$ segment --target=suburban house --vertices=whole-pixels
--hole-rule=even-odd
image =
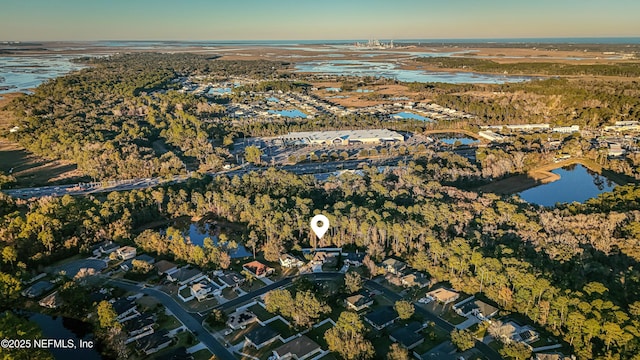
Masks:
[[[360,253],[361,252],[358,252],[354,253],[343,253],[342,255],[343,263],[347,265],[358,267],[363,265],[364,258],[366,254],[364,252]]]
[[[403,262],[392,258],[388,258],[381,263],[381,267],[388,273],[398,275],[408,266]]]
[[[117,249],[116,252],[117,255],[120,259],[125,260],[131,259],[135,257],[137,251],[135,247],[129,246],[125,246]]]
[[[402,277],[401,280],[402,285],[406,287],[416,287],[423,288],[429,286],[431,282],[430,278],[426,274],[419,272],[414,272],[409,274]]]
[[[399,287],[403,285],[402,281],[402,277],[393,273],[386,273],[385,278],[385,280],[391,284]]]
[[[152,334],[154,330],[153,326],[155,323],[154,317],[152,315],[144,314],[136,318],[131,319],[123,323],[123,328],[128,336],[128,338],[125,342],[125,344],[129,343],[146,336]]]
[[[276,359],[289,359],[304,360],[312,357],[316,354],[322,351],[321,346],[308,337],[303,335],[273,350],[273,356]]]
[[[279,261],[281,265],[282,266],[288,268],[299,267],[304,265],[304,262],[296,257],[290,254],[284,254],[279,257]]]
[[[265,265],[258,261],[255,260],[243,265],[243,269],[253,275],[257,278],[261,278],[265,277],[269,275],[276,270]]]
[[[172,282],[176,282],[180,285],[184,285],[193,281],[203,276],[202,272],[198,269],[187,267],[183,267],[174,272],[167,275],[167,279]]]
[[[411,322],[405,326],[395,330],[388,336],[393,342],[397,342],[403,347],[410,350],[424,342],[424,337],[419,333],[424,327],[422,323],[416,322]]]
[[[457,304],[453,306],[454,311],[461,316],[466,317],[475,316],[481,320],[486,320],[490,318],[498,313],[499,309],[486,303],[482,301],[478,300],[473,301],[473,297],[469,300],[466,300]]]
[[[112,242],[108,242],[103,244],[99,247],[100,253],[105,254],[109,254],[119,249],[120,247],[121,246],[117,244]]]
[[[110,241],[104,241],[94,245],[91,249],[91,251],[94,256],[99,256],[104,254],[108,254],[112,252],[117,250],[120,246]]]
[[[45,297],[39,301],[39,305],[43,307],[54,309],[57,308],[63,304],[63,302],[60,296],[57,291],[56,291],[51,294]]]
[[[97,257],[101,255],[102,254],[101,247],[106,244],[108,243],[108,241],[105,241],[98,243],[91,246],[90,250],[93,255]]]
[[[250,345],[257,349],[260,349],[281,338],[280,333],[268,326],[261,326],[249,332],[245,336],[245,341]]]
[[[171,262],[164,260],[159,260],[155,265],[156,270],[158,271],[158,275],[167,275],[177,271],[177,265]]]
[[[365,315],[364,319],[367,322],[377,330],[381,330],[390,325],[394,323],[398,316],[397,312],[390,306],[384,306],[373,311]]]
[[[509,342],[513,341],[520,342],[527,344],[533,343],[539,339],[539,334],[530,325],[521,326],[513,321],[506,322],[502,326],[504,330],[502,333],[502,337],[504,342]]]
[[[102,301],[112,298],[110,289],[102,288],[97,291],[91,292],[89,295],[89,299],[92,304],[96,304]]]
[[[221,294],[222,288],[215,283],[211,281],[206,281],[204,280],[199,282],[195,283],[190,286],[190,293],[199,301],[206,299],[210,294],[219,296]]]
[[[135,260],[147,263],[147,264],[151,265],[155,263],[155,258],[145,254],[141,254],[143,255],[136,256],[135,258],[124,261],[120,266],[120,268],[124,271],[129,271],[133,269],[134,268],[133,263],[134,259]]]
[[[232,288],[236,288],[242,284],[245,280],[245,278],[241,275],[236,272],[232,271],[217,277],[219,278],[217,279],[226,287]]]
[[[311,262],[312,265],[321,265],[332,259],[336,258],[336,254],[338,253],[321,251],[322,252],[317,252],[315,253]]]
[[[458,299],[460,295],[456,292],[444,288],[440,288],[427,293],[426,296],[445,305],[454,301]]]
[[[169,335],[167,329],[163,329],[159,331],[136,340],[136,348],[140,351],[144,353],[145,355],[149,355],[159,351],[171,345],[172,339]]]
[[[29,298],[34,298],[38,297],[54,288],[55,286],[54,284],[48,281],[39,281],[34,284],[21,292],[22,295]]]
[[[135,257],[135,260],[142,261],[150,264],[154,264],[155,262],[155,258],[147,254],[142,254]]]
[[[235,330],[246,327],[249,324],[257,320],[257,316],[253,313],[247,310],[242,311],[236,311],[228,316],[227,325],[230,328]]]
[[[132,319],[140,315],[137,311],[137,307],[136,302],[125,298],[121,298],[112,302],[112,307],[116,314],[116,320],[121,323],[128,320]]]
[[[369,307],[373,304],[373,298],[368,294],[358,293],[360,294],[353,295],[345,299],[345,304],[347,308],[356,311],[360,311]]]

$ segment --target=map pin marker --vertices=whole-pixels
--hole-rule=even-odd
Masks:
[[[323,215],[320,214],[313,217],[310,224],[313,231],[319,239],[323,239],[322,238],[327,231],[329,227],[329,221],[327,217]],[[318,223],[322,223],[319,227]]]

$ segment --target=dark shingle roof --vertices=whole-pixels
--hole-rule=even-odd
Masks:
[[[261,326],[249,332],[245,336],[250,342],[258,346],[267,342],[273,339],[279,335],[277,331],[268,326]]]
[[[136,340],[137,347],[145,351],[155,348],[171,340],[168,336],[168,332],[165,328],[146,336]]]
[[[386,324],[396,319],[398,316],[397,312],[390,306],[386,306],[377,309],[365,315],[365,317],[368,321],[376,326],[381,327]]]
[[[124,323],[124,330],[128,332],[132,332],[146,327],[155,323],[155,322],[152,316],[148,314],[142,314],[142,315],[133,319],[129,320]]]
[[[137,305],[132,301],[124,298],[120,298],[113,303],[112,304],[114,311],[119,315],[124,313]]]
[[[418,333],[422,328],[422,325],[417,322],[413,322],[405,326],[400,328],[392,332],[390,336],[407,349],[422,339],[424,337]]]
[[[301,336],[273,350],[280,358],[288,354],[295,356],[295,358],[301,358],[304,356],[320,349],[320,345],[315,342],[306,336]]]

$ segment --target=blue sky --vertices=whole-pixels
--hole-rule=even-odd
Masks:
[[[195,0],[0,0],[0,40],[238,40],[369,39],[499,38],[552,37],[597,37],[640,36],[640,0],[397,0],[393,1],[371,0],[241,0],[233,1]]]

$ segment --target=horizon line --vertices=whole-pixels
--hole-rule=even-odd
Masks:
[[[546,36],[538,37],[534,36],[528,37],[463,37],[441,38],[378,38],[374,37],[362,38],[324,38],[302,39],[133,39],[102,39],[80,40],[63,39],[53,40],[10,40],[6,39],[0,40],[1,43],[48,42],[107,42],[111,41],[116,42],[120,41],[141,42],[239,42],[237,41],[245,42],[254,41],[258,42],[277,41],[288,41],[292,42],[297,41],[360,41],[373,39],[381,41],[437,41],[454,40],[458,41],[463,40],[488,40],[539,40],[586,39],[640,39],[640,34],[638,35],[610,36]]]

